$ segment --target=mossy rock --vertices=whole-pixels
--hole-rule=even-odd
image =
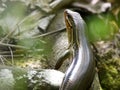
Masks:
[[[9,67],[11,66],[6,66],[0,65],[0,90],[58,90],[60,85],[61,85],[63,77],[64,77],[64,73],[61,72],[56,70],[48,69],[38,69],[32,70],[34,69],[28,69],[20,68],[13,66]]]
[[[26,80],[27,82],[26,74],[27,76],[26,70],[20,68],[12,67],[4,66],[0,66],[0,84],[1,82],[0,86],[0,90],[27,90],[27,83]]]
[[[120,59],[110,59],[108,60],[103,60],[103,61],[99,63],[99,75],[101,83],[103,90],[120,90]]]

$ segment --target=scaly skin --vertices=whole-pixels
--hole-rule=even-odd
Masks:
[[[66,25],[68,35],[68,39],[70,44],[70,50],[73,56],[72,55],[73,59],[73,60],[71,64],[66,72],[61,86],[59,90],[88,90],[90,88],[91,84],[93,81],[93,80],[95,73],[95,62],[93,58],[93,53],[92,55],[91,49],[85,35],[86,25],[84,21],[80,15],[79,13],[66,9],[64,13]]]

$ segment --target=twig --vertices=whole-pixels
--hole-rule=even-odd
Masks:
[[[0,51],[0,54],[3,54],[1,55],[5,54],[9,54],[10,52],[10,51]],[[20,53],[25,51],[23,50],[16,50],[12,51],[14,53]]]
[[[37,38],[47,36],[60,32],[65,31],[65,28],[62,28],[64,29],[60,29],[55,31],[48,32],[44,34],[38,35],[30,38]]]
[[[9,45],[8,49],[9,48],[11,55],[12,66],[13,64],[14,66],[13,54],[11,47]]]
[[[13,57],[23,57],[25,55],[21,54],[19,55],[13,55]],[[11,55],[3,55],[1,56],[7,57],[11,57]]]
[[[0,45],[13,47],[17,48],[28,49],[29,49],[29,48],[22,46],[18,45],[8,44],[0,42]]]
[[[3,65],[5,65],[4,62],[3,57],[4,56],[0,55],[0,59]]]

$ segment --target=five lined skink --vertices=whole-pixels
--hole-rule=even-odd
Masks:
[[[66,9],[64,12],[64,14],[66,26],[67,31],[68,35],[68,40],[70,45],[69,49],[70,47],[70,51],[72,54],[72,62],[68,69],[65,73],[64,79],[63,80],[62,85],[61,85],[59,90],[88,90],[88,88],[90,88],[92,82],[95,74],[95,61],[94,61],[92,52],[86,37],[85,35],[86,25],[84,21],[80,15],[79,13]]]

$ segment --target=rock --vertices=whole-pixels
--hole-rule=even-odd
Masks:
[[[64,77],[64,74],[61,72],[56,70],[48,69],[45,69],[41,70],[32,70],[28,71],[28,79],[29,83],[28,88],[30,90],[58,90],[60,85],[61,85],[63,77]]]
[[[43,69],[31,70],[15,67],[6,66],[0,65],[0,90],[58,90],[60,85],[61,85],[63,77],[64,77],[64,74],[61,72],[56,70],[48,69]]]
[[[15,67],[4,66],[0,65],[0,90],[27,90],[27,74],[25,69],[23,69]]]

